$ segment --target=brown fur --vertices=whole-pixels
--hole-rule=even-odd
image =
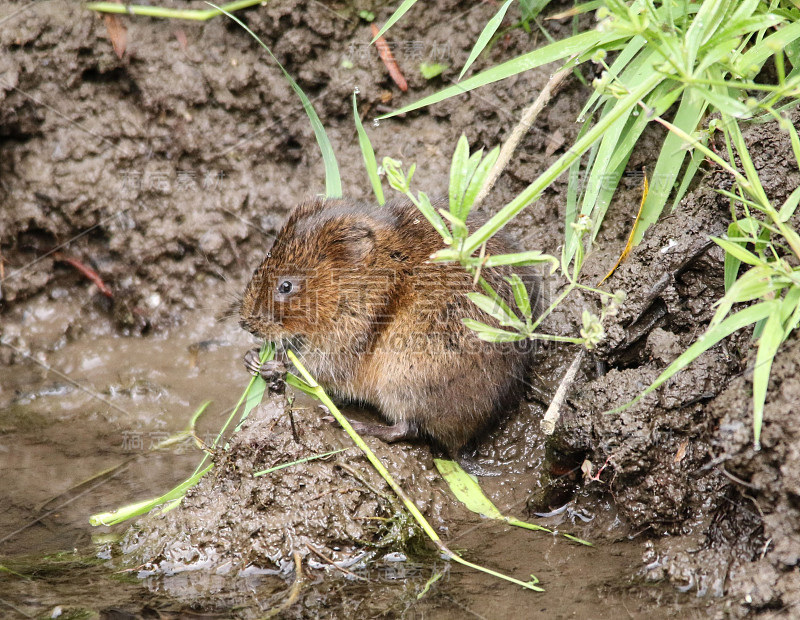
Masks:
[[[413,430],[455,452],[520,400],[530,367],[532,351],[523,343],[495,344],[481,341],[460,320],[467,317],[495,324],[465,296],[474,289],[471,276],[459,265],[427,263],[431,254],[444,246],[439,235],[409,201],[391,202],[382,207],[341,200],[316,200],[296,207],[245,290],[241,307],[241,326],[258,336],[291,347],[318,382],[334,396],[373,405],[393,424],[409,422]],[[512,292],[503,278],[509,271],[485,269],[482,274],[514,308]],[[528,281],[534,308],[541,307],[538,279],[529,271],[516,269]],[[487,255],[514,251],[499,235],[488,243]],[[282,296],[277,287],[290,277],[294,291]],[[481,220],[469,221],[473,231]]]

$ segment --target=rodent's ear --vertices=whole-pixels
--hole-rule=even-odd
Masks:
[[[375,243],[375,234],[373,230],[367,226],[359,223],[347,225],[341,229],[341,235],[338,241],[343,244],[347,251],[357,260],[364,260],[373,250]]]

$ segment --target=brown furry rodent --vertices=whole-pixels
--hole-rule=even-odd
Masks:
[[[530,342],[497,344],[482,341],[460,321],[466,317],[497,325],[465,296],[476,289],[472,277],[459,265],[428,262],[431,254],[444,246],[442,239],[410,201],[392,201],[381,207],[343,200],[315,200],[296,207],[247,286],[240,309],[242,327],[261,338],[292,348],[312,375],[331,396],[375,406],[392,426],[355,423],[356,431],[393,441],[420,435],[444,447],[453,455],[503,413],[517,404],[523,392],[531,362]],[[511,288],[504,279],[510,270],[484,269],[481,275],[514,307]],[[533,308],[541,308],[539,280],[530,270],[516,269],[528,286]],[[487,255],[514,251],[498,235],[488,243]],[[248,368],[258,371],[258,360],[249,353]],[[469,219],[472,230],[481,222],[480,218]]]

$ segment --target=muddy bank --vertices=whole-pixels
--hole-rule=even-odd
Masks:
[[[576,388],[554,448],[571,456],[574,462],[585,456],[597,467],[606,464],[601,479],[634,536],[646,542],[641,575],[649,581],[670,580],[679,590],[722,599],[718,608],[739,618],[755,611],[793,615],[796,604],[798,535],[796,506],[798,465],[793,458],[797,439],[792,418],[798,402],[795,379],[798,357],[796,338],[792,338],[780,349],[773,367],[763,429],[770,439],[759,452],[753,450],[751,373],[755,357],[751,328],[734,335],[709,350],[655,393],[620,414],[602,414],[632,399],[700,335],[715,311],[714,302],[724,294],[721,250],[708,242],[708,235],[723,235],[730,220],[730,203],[714,189],[731,187],[731,177],[712,169],[674,212],[660,221],[609,282],[609,288],[626,290],[629,298],[607,327],[608,338],[593,357],[594,367],[585,366],[585,381]],[[779,206],[800,183],[788,135],[772,123],[747,129],[745,137],[770,200]],[[800,125],[800,115],[793,115],[794,125]]]
[[[232,439],[228,450],[220,450],[213,458],[216,467],[188,494],[180,509],[144,519],[123,545],[144,571],[165,574],[196,570],[235,575],[253,573],[285,575],[295,570],[294,555],[318,568],[327,566],[324,557],[343,568],[368,566],[376,557],[420,547],[421,531],[383,480],[342,431],[323,419],[324,411],[306,399],[291,406],[284,395],[272,394],[251,415]],[[376,439],[368,442],[395,479],[412,494],[422,512],[429,515],[435,528],[445,530],[451,504],[431,459],[419,447],[396,451]],[[263,472],[279,465],[297,462],[332,452],[338,453],[270,473]]]

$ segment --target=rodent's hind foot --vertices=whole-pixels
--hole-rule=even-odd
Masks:
[[[358,421],[350,421],[351,425],[358,434],[364,436],[373,436],[378,438],[385,442],[390,443],[403,440],[416,438],[418,434],[416,427],[408,422],[404,421],[391,425],[375,423],[366,423]]]
[[[244,357],[244,363],[249,373],[255,376],[260,375],[267,384],[270,391],[278,393],[283,393],[285,389],[285,378],[287,371],[286,366],[280,361],[274,359],[263,363],[260,362],[260,352],[257,347],[248,351]]]
[[[498,476],[501,475],[501,471],[486,468],[474,458],[473,454],[467,454],[466,451],[461,451],[455,460],[461,467],[465,471],[469,474],[480,477]]]

